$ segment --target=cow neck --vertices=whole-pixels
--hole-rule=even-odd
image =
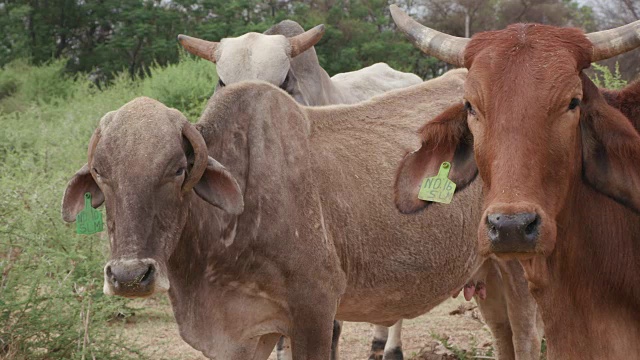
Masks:
[[[640,281],[637,257],[640,252],[640,216],[596,191],[584,183],[579,175],[573,185],[574,190],[567,201],[570,205],[561,212],[558,218],[558,235],[554,252],[547,257],[545,266],[548,282],[541,287],[531,284],[532,293],[541,307],[549,351],[549,359],[594,358],[622,359],[631,353],[640,353],[640,344],[637,340],[640,336],[640,289],[637,285]],[[584,336],[575,336],[575,332],[580,332]],[[619,353],[624,348],[625,354]]]
[[[179,284],[181,288],[178,292],[190,289],[197,288],[204,277],[208,259],[207,258],[208,254],[220,247],[221,229],[222,226],[218,211],[195,196],[189,201],[189,213],[178,243],[169,259],[168,264],[171,286],[172,290],[177,287],[173,284]]]

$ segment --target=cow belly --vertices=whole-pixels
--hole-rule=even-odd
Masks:
[[[424,292],[420,292],[418,288],[402,288],[384,288],[348,290],[341,300],[336,315],[337,320],[356,322],[367,322],[379,325],[390,326],[400,319],[409,319],[421,316],[450,297],[449,289],[438,294]],[[462,275],[455,284],[451,284],[451,289],[458,289],[462,287],[467,279]]]

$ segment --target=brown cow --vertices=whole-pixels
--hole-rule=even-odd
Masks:
[[[391,189],[397,161],[406,149],[416,147],[415,127],[427,118],[458,101],[466,71],[458,70],[413,87],[392,92],[358,105],[317,108],[299,106],[287,93],[267,83],[244,83],[227,86],[211,99],[199,124],[200,136],[180,114],[150,99],[137,99],[103,118],[89,144],[88,163],[71,179],[63,201],[63,218],[71,222],[83,205],[83,193],[93,192],[94,207],[105,201],[112,257],[105,268],[105,292],[127,296],[145,296],[167,288],[183,339],[207,356],[222,359],[265,359],[281,334],[292,338],[294,359],[327,359],[330,355],[332,320],[363,321],[389,326],[399,319],[419,316],[449,297],[453,289],[459,289],[483,262],[477,252],[474,223],[480,220],[480,182],[470,183],[450,205],[438,206],[418,216],[403,216],[394,209]],[[540,347],[533,328],[520,333],[529,342],[520,346],[536,352]],[[513,329],[514,342],[523,341],[516,333],[522,329]],[[426,97],[437,99],[428,104],[417,101]],[[227,171],[214,158],[229,166]]]
[[[640,100],[637,83],[622,92],[608,94],[611,106],[583,71],[592,62],[612,57],[640,46],[640,21],[615,29],[586,35],[578,29],[529,24],[512,25],[504,30],[476,34],[471,40],[452,37],[427,28],[413,21],[396,7],[391,9],[398,26],[424,51],[470,70],[465,85],[465,102],[448,109],[421,128],[422,148],[404,159],[397,177],[397,205],[402,212],[414,212],[428,205],[415,197],[421,178],[436,172],[435,163],[453,159],[452,178],[462,187],[478,172],[484,181],[483,216],[478,228],[479,247],[483,253],[519,259],[525,270],[531,292],[541,308],[550,359],[636,359],[640,351],[640,217],[640,137],[622,110],[636,122]],[[473,147],[473,154],[455,149]]]

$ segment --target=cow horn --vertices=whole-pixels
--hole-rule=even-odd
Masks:
[[[290,38],[289,39],[291,46],[291,50],[290,57],[293,58],[297,56],[313,46],[321,39],[324,33],[325,29],[324,24],[321,24],[303,33]]]
[[[100,127],[97,127],[90,139],[88,147],[87,163],[90,167],[91,166],[94,154],[96,148],[101,135]]]
[[[593,45],[593,53],[591,61],[594,62],[611,58],[634,49],[640,46],[640,20],[632,23],[612,29],[591,33],[586,35]]]
[[[178,36],[178,40],[185,50],[192,54],[204,59],[208,60],[216,64],[215,52],[219,42],[213,42],[200,39],[181,34]]]
[[[464,67],[464,51],[470,39],[457,37],[442,33],[422,25],[403,12],[397,5],[390,5],[390,11],[393,19],[398,27],[408,38],[412,43],[424,53],[456,66]]]
[[[182,133],[190,143],[193,149],[194,157],[194,162],[192,168],[188,173],[183,185],[183,189],[186,193],[193,188],[203,175],[208,163],[208,150],[204,139],[200,133],[192,124],[187,122],[182,126]]]

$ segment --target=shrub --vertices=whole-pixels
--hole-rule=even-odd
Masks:
[[[207,101],[211,96],[218,81],[215,66],[211,62],[187,56],[183,52],[179,63],[163,67],[155,66],[151,68],[151,77],[145,78],[142,82],[142,93],[146,96],[156,99],[168,106],[181,110],[191,121],[196,121],[202,112]]]
[[[592,80],[597,87],[603,87],[609,89],[621,89],[625,87],[628,82],[622,78],[619,67],[619,63],[616,61],[615,70],[613,73],[607,66],[603,66],[593,62],[592,66],[594,69]]]
[[[41,103],[50,103],[54,101],[63,101],[67,99],[72,95],[75,84],[74,78],[67,76],[64,71],[66,62],[62,60],[53,61],[45,65],[37,67],[31,66],[25,61],[21,60],[16,60],[5,66],[0,72],[0,111],[5,112],[22,111],[28,104]]]

